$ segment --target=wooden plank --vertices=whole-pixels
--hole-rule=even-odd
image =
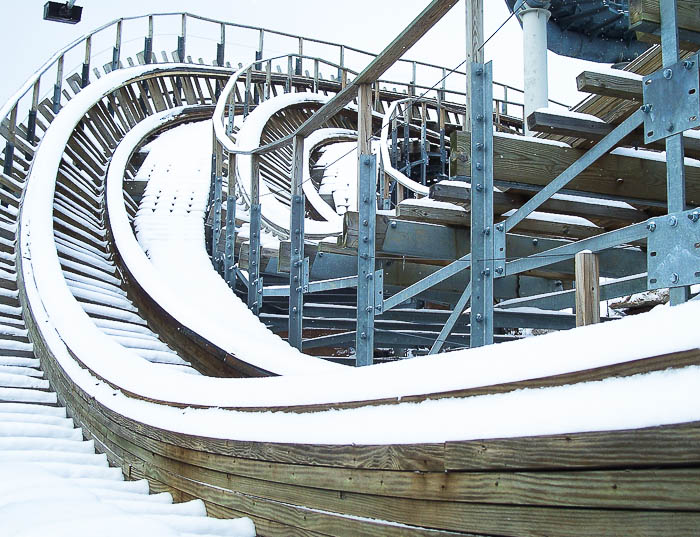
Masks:
[[[598,141],[614,130],[615,126],[600,121],[588,120],[580,118],[567,117],[562,115],[542,112],[534,112],[528,119],[528,126],[531,130],[552,135],[575,137],[593,142]],[[684,135],[685,155],[692,158],[700,159],[700,138]],[[641,127],[621,141],[620,146],[644,147],[644,134]],[[647,145],[649,147],[661,151],[665,151],[665,140]],[[578,145],[583,148],[583,143]]]
[[[643,101],[642,79],[636,79],[625,76],[586,70],[581,73],[576,77],[577,89],[583,92],[637,101]]]
[[[533,469],[546,470],[577,468],[581,469],[614,468],[618,469],[652,467],[664,465],[698,465],[700,461],[700,421],[687,424],[664,426],[633,430],[595,432],[460,442],[447,442],[445,446],[447,470],[518,470]]]
[[[649,31],[649,26],[660,26],[661,21],[660,10],[660,0],[630,0],[630,6],[629,23],[630,29],[641,31]],[[688,30],[694,32],[700,32],[700,10],[698,10],[697,0],[677,0],[677,21],[680,29]]]
[[[609,154],[602,157],[575,178],[566,188],[575,191],[657,202],[666,202],[666,169],[665,162],[650,158],[613,154]],[[494,140],[494,180],[506,181],[539,186],[545,186],[582,156],[586,151],[544,143],[535,138],[525,138],[507,137],[495,135]],[[688,204],[692,206],[700,206],[700,168],[685,165]],[[458,132],[457,136],[464,139],[466,147],[470,146],[470,133]]]
[[[453,204],[449,207],[446,202],[444,206],[437,206],[424,203],[420,200],[410,199],[400,202],[397,208],[397,216],[402,218],[421,221],[438,224],[464,226],[468,225],[469,213],[464,208]]]

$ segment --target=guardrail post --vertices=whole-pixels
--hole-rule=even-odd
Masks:
[[[298,43],[298,53],[299,55],[297,59],[296,58],[295,72],[297,76],[302,76],[303,54],[303,38],[299,36]]]
[[[287,79],[285,83],[285,93],[288,93],[292,92],[293,66],[293,59],[292,55],[289,55],[288,58]]]
[[[261,252],[261,208],[259,200],[259,187],[260,157],[257,155],[251,155],[251,195],[249,243],[249,266],[248,271],[249,275],[248,300],[248,307],[257,315],[259,314],[262,306],[262,300],[263,296],[262,292],[263,286],[260,274]]]
[[[315,58],[314,63],[314,73],[313,88],[313,92],[316,93],[318,92],[319,82],[319,60]]]
[[[264,30],[261,29],[259,33],[259,45],[255,55],[256,62],[262,60],[263,54],[264,34]],[[256,70],[260,71],[262,67],[261,63],[256,63]]]
[[[177,50],[178,54],[178,58],[181,63],[185,63],[186,59],[185,57],[186,51],[186,14],[182,14],[181,25],[181,34],[178,38]]]
[[[343,72],[344,74],[345,58],[345,47],[341,44],[340,49],[339,66],[337,76],[339,81],[343,79],[344,77]]]
[[[89,85],[90,59],[91,61],[91,36],[88,36],[85,41],[85,50],[84,61],[82,66],[81,79],[81,87],[84,88]]]
[[[270,100],[272,81],[272,62],[273,61],[269,60],[266,65],[266,76],[264,92],[264,100]]]
[[[589,250],[585,250],[576,254],[575,259],[575,275],[576,287],[575,294],[576,316],[576,327],[583,326],[600,322],[600,302],[599,269],[598,256]]]
[[[234,290],[236,285],[235,254],[235,244],[236,230],[235,226],[236,212],[236,176],[237,172],[236,163],[236,153],[229,153],[228,180],[228,184],[226,212],[226,227],[224,267],[224,276],[230,288]]]
[[[151,64],[153,60],[153,16],[149,16],[148,21],[148,35],[144,41],[144,64]]]
[[[4,153],[4,163],[3,170],[6,175],[11,176],[12,172],[14,154],[16,130],[17,105],[16,102],[10,114],[9,120],[7,140]]]
[[[302,332],[304,288],[308,283],[304,273],[308,267],[308,260],[305,260],[304,251],[304,232],[305,198],[303,194],[303,172],[304,138],[296,135],[293,140],[293,161],[291,183],[292,200],[290,226],[290,264],[288,344],[302,350]]]
[[[243,114],[245,119],[249,115],[250,109],[250,98],[251,74],[251,70],[249,67],[246,72],[245,84],[244,95],[244,110]]]
[[[119,69],[120,59],[120,55],[122,36],[122,22],[121,20],[117,22],[116,33],[115,46],[113,47],[112,62],[112,67],[111,65],[113,71]]]
[[[667,199],[668,213],[681,212],[686,209],[686,183],[684,161],[684,145],[683,132],[666,137],[667,170]],[[661,20],[661,36],[663,68],[669,68],[678,62],[680,54],[677,16],[677,0],[661,0],[660,8]],[[673,306],[686,302],[690,296],[690,290],[688,286],[682,287],[673,287],[669,289],[671,306]]]
[[[38,77],[33,87],[32,104],[28,114],[27,133],[27,139],[30,144],[34,145],[35,141],[36,126],[38,105],[40,88],[40,77]]]
[[[471,148],[472,159],[471,166],[471,244],[472,250],[470,339],[472,348],[493,343],[493,295],[494,261],[493,202],[493,149],[492,92],[492,63],[485,64],[471,63],[471,111],[472,125]]]
[[[371,102],[371,86],[363,83],[358,89],[358,200],[359,222],[358,249],[357,325],[356,334],[356,366],[363,366],[373,364],[375,304],[375,284],[374,280],[375,264],[376,193],[376,156],[371,154],[372,119]]]
[[[57,67],[57,75],[56,82],[54,86],[52,109],[54,114],[58,114],[60,110],[61,106],[61,97],[62,85],[64,62],[64,57],[65,56],[61,55],[58,60]]]
[[[446,71],[443,67],[442,72],[443,76],[442,87],[437,93],[438,119],[439,123],[440,135],[439,149],[440,153],[440,172],[441,178],[446,178],[447,176],[446,172],[447,158],[445,139],[446,112],[443,103],[445,98],[446,80]]]

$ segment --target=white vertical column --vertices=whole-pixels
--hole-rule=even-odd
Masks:
[[[547,58],[547,23],[551,14],[548,9],[538,8],[530,8],[527,0],[523,4],[524,8],[519,11],[518,15],[521,19],[523,30],[524,78],[524,107],[525,133],[530,136],[530,132],[527,126],[527,119],[535,110],[548,106],[548,81]]]

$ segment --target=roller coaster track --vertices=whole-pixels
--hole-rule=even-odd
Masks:
[[[138,207],[123,187],[137,172],[135,154],[156,135],[187,123],[212,121],[220,143],[235,148],[272,142],[302,123],[353,74],[343,65],[331,64],[345,72],[335,82],[294,72],[272,73],[273,60],[259,59],[240,70],[177,62],[119,68],[81,89],[74,76],[69,100],[57,112],[50,100],[40,103],[36,130],[17,122],[17,99],[4,108],[13,150],[7,151],[5,171],[0,177],[0,328],[0,401],[63,407],[99,451],[129,479],[146,478],[154,491],[170,491],[175,499],[201,498],[210,516],[224,518],[250,517],[259,536],[464,536],[696,535],[700,527],[700,429],[696,399],[700,348],[682,321],[684,311],[695,312],[697,303],[676,308],[676,325],[667,336],[675,344],[660,351],[636,319],[620,321],[629,334],[638,331],[637,350],[620,359],[604,340],[620,333],[604,324],[597,341],[580,341],[564,360],[561,348],[522,341],[515,351],[495,353],[475,349],[469,356],[450,354],[353,369],[301,354],[267,330],[224,284],[222,311],[236,311],[228,333],[212,329],[217,311],[187,312],[195,288],[175,290],[166,285],[136,239],[133,228]],[[290,231],[279,208],[288,206],[290,151],[268,155],[261,166],[271,208],[263,214],[267,230],[284,239]],[[341,113],[308,143],[313,147],[353,137],[356,119],[352,106]],[[377,90],[375,125],[380,128],[384,111],[414,113],[401,92]],[[308,226],[316,240],[339,233],[337,220],[319,205],[317,220]],[[671,376],[679,388],[656,401],[644,390]],[[387,164],[386,172],[405,187],[421,194],[426,186]],[[232,528],[206,519],[196,532],[223,535]],[[647,415],[659,410],[658,422],[616,420],[616,413]],[[239,203],[247,204],[244,174],[239,166]],[[217,107],[218,95],[236,95],[240,97]],[[582,397],[606,403],[581,409]],[[686,419],[664,418],[684,408]],[[517,354],[528,356],[528,369],[521,368]],[[423,101],[437,111],[438,98]],[[451,122],[460,124],[456,104]],[[60,419],[62,410],[44,412]],[[211,266],[207,278],[220,278]],[[428,134],[439,144],[439,131]]]

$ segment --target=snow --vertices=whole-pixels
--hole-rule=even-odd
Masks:
[[[606,75],[619,77],[637,81],[642,81],[643,76],[633,72],[618,69],[614,69],[611,67],[603,65],[596,65],[595,69],[587,69],[587,71],[591,71],[595,73]]]
[[[619,147],[610,152],[612,154],[644,160],[660,162],[666,162],[666,151],[662,152],[631,148]],[[685,166],[696,167],[700,167],[700,161],[689,157],[685,157],[684,162]]]
[[[210,184],[210,159],[207,148],[212,123],[208,121],[179,126],[163,134],[151,144],[141,175],[150,177],[135,223],[140,247],[135,240],[124,209],[122,190],[122,177],[124,166],[134,147],[148,132],[173,114],[167,113],[155,116],[132,130],[122,142],[113,157],[107,180],[107,204],[116,246],[130,271],[148,293],[178,321],[236,357],[253,365],[276,374],[297,374],[344,369],[342,366],[304,355],[270,332],[234,294],[214,270],[205,249],[203,220]],[[236,319],[238,332],[231,331],[231,319]]]
[[[93,537],[98,527],[100,536],[119,537],[126,535],[148,535],[152,537],[178,537],[187,532],[203,534],[212,533],[234,537],[250,537],[256,535],[251,519],[225,520],[215,520],[204,518],[206,514],[203,502],[196,501],[175,505],[162,503],[168,496],[147,497],[143,495],[110,493],[108,489],[94,489],[86,479],[65,477],[47,465],[13,461],[8,463],[3,461],[0,466],[0,517],[3,521],[3,535],[10,537],[42,537],[49,534],[55,537]]]
[[[595,116],[588,114],[581,113],[568,110],[563,110],[559,108],[544,107],[536,110],[536,112],[562,116],[562,117],[566,117],[591,121],[599,123],[604,123],[603,120]]]
[[[420,198],[418,199],[407,199],[400,202],[399,206],[422,207],[426,207],[456,211],[467,214],[469,212],[463,207],[447,202],[440,201],[429,198]],[[449,181],[443,181],[438,184],[444,184]],[[464,186],[463,182],[458,186]]]

